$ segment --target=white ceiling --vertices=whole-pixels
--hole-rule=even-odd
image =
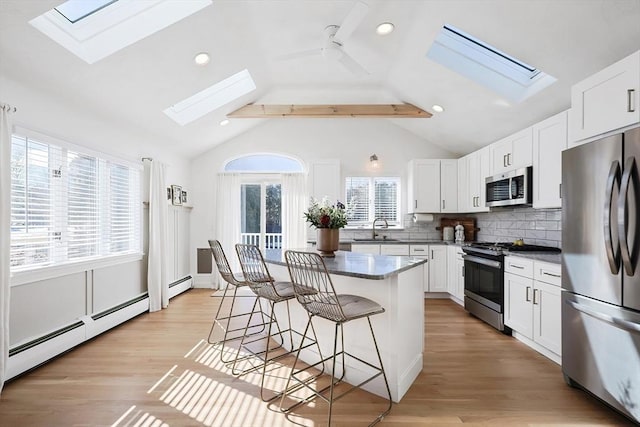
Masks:
[[[58,5],[62,0],[0,0],[0,75],[111,120],[112,125],[135,126],[168,149],[174,149],[193,157],[261,123],[264,119],[235,119],[226,128],[218,125],[225,115],[247,103],[366,103],[409,102],[428,110],[435,103],[445,106],[446,111],[429,119],[386,119],[449,151],[465,154],[569,107],[571,85],[640,48],[640,0],[364,0],[370,7],[367,15],[345,44],[346,50],[372,72],[363,78],[351,74],[338,63],[319,57],[279,60],[282,55],[322,46],[325,26],[340,23],[355,4],[355,0],[214,0],[211,6],[90,66],[30,26],[27,21]],[[555,84],[516,106],[490,92],[424,57],[438,31],[447,22],[559,79]],[[183,127],[162,113],[165,108],[245,68],[250,70],[258,90]],[[396,30],[384,38],[375,34],[375,25],[385,21],[394,22]],[[205,68],[193,65],[193,56],[201,51],[210,52],[212,60]]]

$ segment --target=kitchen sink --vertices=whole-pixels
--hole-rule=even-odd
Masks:
[[[369,238],[354,238],[353,240],[356,242],[374,242],[378,243],[394,241],[398,241],[398,239],[388,238],[379,238],[375,239]]]

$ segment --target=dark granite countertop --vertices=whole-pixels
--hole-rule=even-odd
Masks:
[[[332,258],[326,257],[324,259],[327,270],[332,274],[375,280],[380,280],[388,278],[426,262],[428,260],[407,256],[396,256],[376,255],[357,253],[345,251],[336,251],[336,256]],[[284,252],[280,249],[265,249],[264,254],[265,262],[278,265],[286,265],[284,258]],[[303,251],[312,251],[308,249],[299,249]]]

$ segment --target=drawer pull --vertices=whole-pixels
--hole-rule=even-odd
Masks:
[[[541,272],[544,276],[545,275],[557,278],[561,278],[561,275],[557,274],[551,273],[544,271],[541,270]]]
[[[510,266],[511,267],[519,269],[524,269],[524,267],[522,266],[517,265],[509,263],[511,264],[509,264]]]
[[[414,252],[423,252],[426,250],[422,249],[413,249]]]

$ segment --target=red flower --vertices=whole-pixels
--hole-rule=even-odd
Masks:
[[[320,217],[320,224],[324,227],[328,227],[330,223],[331,219],[330,216],[325,214]]]

